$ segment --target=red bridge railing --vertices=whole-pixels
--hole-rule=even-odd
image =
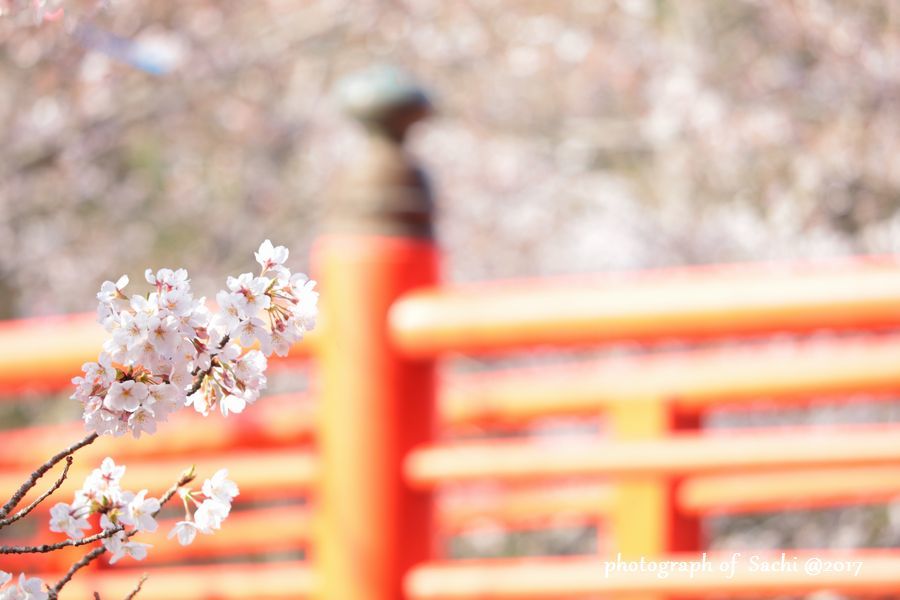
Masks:
[[[561,519],[602,526],[603,550],[650,559],[692,556],[704,549],[698,522],[705,515],[890,502],[900,493],[900,426],[889,424],[711,430],[697,428],[697,416],[720,406],[788,406],[813,402],[896,397],[900,387],[900,311],[887,308],[900,305],[900,263],[887,259],[850,261],[804,269],[792,278],[763,266],[730,270],[732,296],[719,295],[713,317],[727,346],[669,349],[683,307],[666,296],[676,278],[680,295],[721,286],[723,270],[662,274],[658,295],[646,295],[652,276],[584,284],[565,281],[466,287],[467,306],[531,301],[528,293],[563,298],[589,288],[597,298],[615,298],[618,316],[635,326],[596,337],[604,345],[641,338],[644,350],[622,357],[436,378],[437,361],[448,352],[499,352],[572,346],[549,324],[545,342],[510,325],[525,314],[511,309],[498,329],[510,345],[497,344],[483,315],[461,311],[453,321],[480,341],[458,346],[423,333],[445,327],[420,315],[414,325],[403,316],[416,302],[454,304],[460,292],[418,291],[416,283],[434,278],[436,254],[427,242],[375,237],[331,237],[317,247],[324,313],[321,332],[304,347],[312,362],[294,359],[272,367],[313,371],[312,391],[268,397],[237,418],[207,419],[183,414],[154,436],[100,442],[86,449],[60,493],[65,496],[103,454],[121,456],[135,482],[160,490],[189,462],[208,470],[226,464],[242,488],[241,503],[222,533],[184,548],[155,534],[148,564],[96,571],[74,582],[69,597],[94,589],[111,597],[131,589],[136,571],[151,573],[145,597],[294,598],[317,593],[323,598],[549,598],[629,591],[670,596],[713,594],[744,595],[829,589],[855,593],[900,592],[900,554],[890,550],[851,551],[865,563],[861,573],[812,577],[792,573],[666,580],[603,572],[604,556],[452,561],[441,558],[436,541],[486,519],[509,529],[549,526]],[[27,389],[65,390],[65,381],[96,353],[99,341],[86,317],[13,322],[0,326],[0,392],[12,403]],[[0,490],[12,490],[33,464],[80,434],[80,423],[0,431]],[[560,416],[608,422],[607,433],[565,441],[507,435],[543,418]],[[779,287],[787,281],[801,289],[813,278],[818,293],[807,297],[819,322],[805,315],[798,300],[776,314]],[[8,559],[3,569],[63,569],[70,554]],[[719,314],[749,315],[758,310],[777,315],[768,331],[758,317],[753,328],[729,327]],[[715,328],[680,326],[678,340],[712,339]],[[649,337],[640,317],[671,324],[658,339]],[[855,297],[856,280],[880,283]],[[492,488],[473,493],[464,488],[472,482],[489,482]],[[556,320],[574,319],[564,304],[556,307]],[[640,286],[631,316],[626,294]],[[755,340],[765,331],[779,335],[774,342]],[[786,338],[797,330],[828,335]],[[46,540],[45,534],[24,534],[29,541]],[[605,320],[609,311],[601,304],[598,319]],[[579,332],[578,345],[593,339]],[[191,564],[226,559],[228,564]]]

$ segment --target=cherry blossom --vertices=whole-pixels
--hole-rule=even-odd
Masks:
[[[196,524],[189,520],[184,520],[176,523],[176,524],[167,536],[170,539],[176,536],[180,545],[184,546],[189,545],[194,541],[198,530]]]
[[[71,505],[66,503],[58,503],[51,508],[50,530],[54,532],[60,532],[64,533],[71,539],[77,539],[83,537],[82,530],[89,529],[90,525],[85,517],[89,514],[89,509],[83,504],[77,501]]]
[[[198,532],[208,535],[221,528],[223,522],[230,514],[232,501],[239,493],[238,486],[232,481],[227,478],[228,473],[227,469],[220,469],[210,478],[204,481],[200,492],[183,489],[179,490],[185,509],[185,519],[178,522],[168,534],[168,538],[176,537],[181,545],[188,545],[193,542]],[[197,507],[191,516],[191,505]],[[204,498],[199,500],[201,493]]]
[[[241,413],[246,407],[248,403],[248,399],[247,397],[235,394],[229,394],[220,399],[220,408],[223,415],[227,416],[232,413]]]
[[[108,457],[101,462],[101,467],[93,470],[84,483],[83,490],[95,492],[101,495],[104,493],[118,490],[120,481],[126,471],[126,467],[121,465],[116,465],[112,458]]]
[[[106,281],[102,284],[100,290],[97,295],[97,299],[100,301],[101,305],[112,305],[116,302],[127,298],[123,292],[124,288],[128,285],[129,279],[127,275],[122,275],[116,282]]]
[[[217,293],[216,298],[220,311],[216,316],[225,330],[232,331],[239,325],[244,314],[244,298],[240,295],[221,290]]]
[[[209,534],[221,528],[222,522],[226,519],[230,512],[230,503],[226,503],[212,498],[208,498],[201,503],[195,512],[194,517],[195,522],[198,529],[201,533]]]
[[[145,406],[138,406],[128,417],[127,424],[135,438],[139,438],[142,433],[153,434],[156,430],[156,419],[155,412]]]
[[[147,555],[147,548],[153,547],[152,545],[140,542],[128,541],[127,534],[123,531],[119,531],[113,535],[104,539],[103,544],[110,554],[109,563],[113,564],[125,556],[129,556],[137,560],[143,560]]]
[[[265,323],[259,318],[255,317],[251,317],[240,322],[237,328],[232,332],[239,340],[243,345],[251,345],[255,340],[259,341],[261,350],[267,355],[271,354],[271,337],[270,332],[265,329]]]
[[[203,483],[202,490],[206,496],[225,504],[230,504],[239,493],[238,485],[227,478],[228,474],[228,470],[223,468],[216,472],[212,478],[208,479]]]
[[[255,314],[270,307],[271,302],[271,297],[266,293],[271,282],[268,278],[262,277],[255,277],[250,273],[243,273],[238,278],[230,277],[227,280],[227,285],[239,307],[248,314]]]
[[[258,399],[266,384],[266,357],[274,353],[282,356],[315,325],[318,295],[313,281],[303,274],[292,274],[284,264],[290,255],[288,249],[265,240],[254,255],[262,268],[258,275],[247,273],[225,279],[227,288],[216,293],[219,310],[211,311],[203,298],[194,299],[186,269],[145,271],[145,280],[151,287],[150,293],[126,295],[127,277],[103,283],[98,294],[98,320],[110,334],[97,361],[83,365],[84,375],[73,379],[76,388],[72,398],[81,402],[85,427],[100,434],[121,435],[129,431],[135,437],[156,432],[157,422],[164,421],[181,403],[204,415],[217,408],[224,416],[240,412]],[[245,349],[256,344],[259,349]]]
[[[81,489],[76,492],[72,504],[58,502],[50,511],[50,531],[65,533],[70,540],[84,539],[91,528],[89,517],[99,514],[99,526],[102,544],[110,554],[109,563],[115,563],[127,556],[140,561],[146,556],[150,545],[131,540],[132,535],[142,532],[155,532],[158,527],[156,516],[163,505],[159,498],[149,497],[147,488],[136,493],[121,488],[121,481],[126,468],[115,463],[112,458],[107,457],[87,476]],[[181,545],[191,544],[198,531],[208,535],[219,529],[230,513],[232,501],[240,493],[237,484],[228,479],[228,470],[223,468],[204,481],[199,491],[183,487],[170,490],[164,500],[177,492],[184,504],[186,516],[174,526],[168,537],[176,537]],[[0,600],[7,598],[32,597],[11,595],[20,593],[17,587],[0,591]],[[0,571],[0,587],[11,580],[11,575]],[[194,477],[192,468],[182,477],[188,477],[188,481]],[[192,516],[191,506],[197,507]]]
[[[289,250],[283,246],[274,247],[270,240],[265,240],[260,246],[255,255],[257,262],[261,265],[264,272],[270,270],[276,273],[284,272],[287,270],[283,266],[289,255]]]
[[[107,393],[105,405],[110,409],[120,411],[135,411],[148,396],[147,386],[143,383],[132,380],[113,383]]]
[[[121,521],[133,526],[135,530],[140,531],[152,532],[156,531],[158,525],[153,515],[160,510],[160,503],[158,499],[154,498],[145,498],[148,490],[144,489],[139,492],[127,505],[127,509],[124,515],[120,516]]]
[[[16,586],[4,587],[12,578],[11,574],[0,571],[0,600],[47,600],[48,594],[45,590],[45,584],[41,579],[36,577],[30,578],[23,573],[20,574]]]

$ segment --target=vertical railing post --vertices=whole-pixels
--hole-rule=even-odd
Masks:
[[[672,479],[668,484],[669,494],[669,521],[667,551],[672,552],[699,552],[704,550],[704,543],[701,518],[695,515],[688,515],[678,506],[677,495],[685,478],[681,477]],[[702,415],[697,412],[686,412],[667,402],[669,413],[669,433],[679,432],[683,433],[690,432],[698,433],[702,428]]]
[[[615,498],[610,523],[612,560],[620,552],[624,561],[646,559],[652,561],[672,552],[695,552],[700,550],[700,519],[685,516],[677,507],[677,491],[680,481],[649,476],[616,482]],[[621,440],[656,439],[664,438],[678,431],[698,429],[700,420],[694,415],[681,414],[664,398],[648,397],[623,402],[612,407],[609,416],[611,435]],[[660,596],[647,596],[644,600],[658,600]]]
[[[365,126],[368,146],[358,161],[343,175],[332,198],[325,232],[313,249],[314,268],[322,291],[323,332],[320,359],[318,443],[321,461],[312,556],[317,579],[318,598],[325,600],[397,600],[402,598],[402,577],[410,566],[428,558],[431,548],[431,497],[426,493],[411,490],[404,482],[400,465],[411,447],[430,441],[435,400],[434,360],[406,360],[391,343],[386,317],[394,301],[407,290],[438,282],[438,253],[432,237],[432,201],[426,178],[402,149],[406,129],[428,112],[429,104],[420,90],[400,72],[383,67],[348,78],[338,92],[346,111]]]

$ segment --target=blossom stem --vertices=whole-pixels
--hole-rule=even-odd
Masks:
[[[196,478],[196,474],[194,468],[192,468],[182,473],[182,474],[177,482],[170,487],[159,499],[160,509],[153,514],[154,517],[158,515],[164,505],[177,493],[178,489],[186,485],[191,482]]]
[[[20,502],[27,492],[33,488],[41,477],[55,465],[81,448],[94,442],[100,436],[95,432],[88,435],[81,440],[71,445],[58,453],[39,466],[19,488],[0,510],[0,519],[5,519],[11,510]]]
[[[10,517],[0,520],[0,529],[13,523],[27,515],[42,502],[60,487],[67,477],[68,472],[73,462],[73,457],[70,455],[66,457],[66,463],[63,472],[54,484],[49,489],[30,504]]]

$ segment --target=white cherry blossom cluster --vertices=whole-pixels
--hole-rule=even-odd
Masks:
[[[155,532],[158,527],[156,516],[162,506],[159,498],[147,498],[147,489],[136,493],[121,488],[120,482],[126,468],[107,457],[86,479],[82,488],[76,492],[72,504],[59,502],[50,509],[50,531],[64,533],[70,540],[77,541],[86,538],[85,531],[91,529],[90,517],[98,515],[102,543],[110,555],[109,562],[114,563],[127,555],[139,561],[145,558],[150,545],[129,540],[138,532]],[[220,469],[212,478],[205,480],[200,491],[193,491],[188,488],[179,488],[178,493],[185,505],[186,518],[175,525],[169,534],[169,538],[176,536],[182,545],[190,544],[198,532],[210,535],[219,529],[230,512],[232,502],[239,492],[237,485],[227,478],[227,469]],[[192,519],[189,502],[197,506]]]
[[[59,502],[50,509],[50,531],[65,533],[70,540],[78,540],[85,537],[84,531],[92,528],[88,518],[99,513],[99,524],[103,532],[116,531],[101,540],[110,554],[109,562],[114,563],[126,555],[141,561],[146,555],[148,544],[129,541],[129,532],[154,532],[158,526],[154,516],[160,509],[160,501],[155,498],[146,498],[147,490],[142,490],[136,494],[119,487],[126,468],[115,464],[109,456],[86,479],[81,489],[77,491],[71,504]]]
[[[181,406],[190,406],[204,415],[217,408],[225,415],[243,411],[265,389],[267,359],[273,352],[284,356],[315,324],[318,294],[314,283],[302,274],[292,274],[285,264],[289,251],[266,240],[254,254],[261,267],[258,275],[247,273],[227,279],[227,289],[216,294],[218,309],[212,312],[203,298],[194,299],[186,270],[146,270],[145,277],[151,288],[147,294],[125,294],[128,278],[104,282],[98,294],[98,320],[110,334],[96,362],[83,364],[83,375],[73,379],[76,389],[72,397],[82,404],[84,422],[92,432],[42,464],[0,509],[0,529],[25,516],[64,482],[75,453],[104,434],[121,435],[129,431],[136,437],[156,431],[156,425]],[[2,553],[45,553],[72,546],[102,543],[76,563],[53,587],[39,579],[20,574],[16,582],[11,574],[0,570],[0,600],[54,600],[75,572],[105,553],[112,564],[127,556],[142,561],[151,545],[131,540],[137,533],[157,531],[160,507],[178,493],[185,507],[185,518],[177,522],[169,534],[185,546],[192,543],[198,533],[211,534],[222,527],[240,490],[222,468],[196,490],[185,487],[196,478],[193,467],[159,498],[148,497],[146,488],[136,493],[120,487],[125,468],[107,457],[87,478],[70,503],[60,502],[51,507],[49,529],[67,535],[68,541],[37,546],[2,546]],[[42,475],[65,457],[66,467],[52,488],[32,504],[13,515],[9,515]]]
[[[232,501],[239,493],[238,486],[232,481],[227,479],[228,471],[224,469],[219,469],[212,478],[205,480],[200,491],[193,491],[187,488],[180,488],[179,495],[182,499],[185,510],[185,519],[177,522],[168,535],[170,539],[176,536],[181,545],[188,545],[193,542],[198,532],[205,534],[211,534],[220,529],[223,521],[230,513]],[[192,517],[191,510],[192,504],[195,508]]]
[[[315,326],[318,294],[314,289],[316,283],[303,274],[294,274],[284,265],[290,251],[265,240],[254,255],[262,268],[258,276],[249,273],[227,278],[227,289],[217,293],[218,312],[210,311],[204,298],[194,299],[186,270],[147,270],[144,277],[153,288],[147,295],[126,295],[127,276],[103,284],[99,293],[98,320],[110,334],[97,361],[83,364],[83,376],[72,379],[77,388],[72,398],[82,402],[86,426],[99,434],[155,433],[156,424],[184,404],[205,415],[217,407],[225,415],[240,412],[257,399],[266,382],[267,357],[273,353],[285,356],[292,345]],[[244,350],[255,343],[260,349]]]
[[[24,573],[20,573],[17,581],[9,586],[13,579],[12,574],[0,570],[0,600],[45,600],[49,597],[42,579],[35,577],[27,577]]]

